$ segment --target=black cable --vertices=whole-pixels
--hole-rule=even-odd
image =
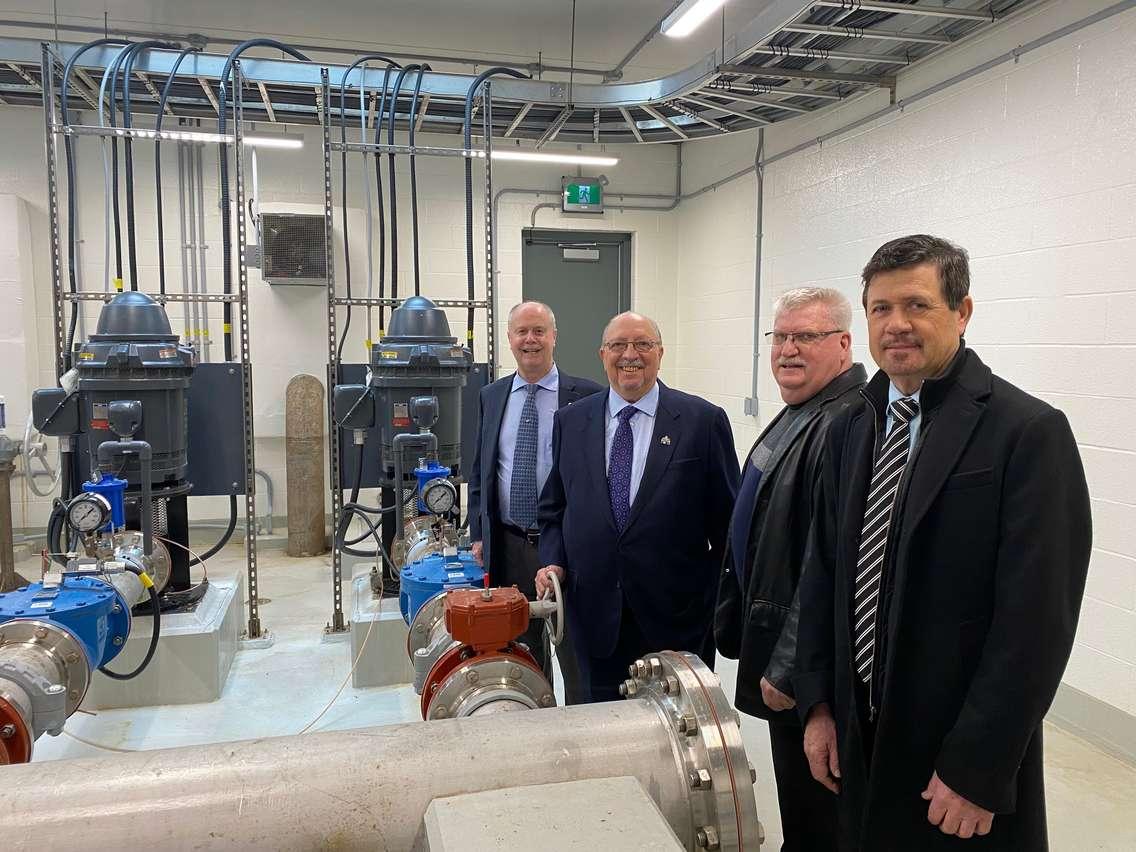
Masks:
[[[232,293],[232,273],[231,218],[229,209],[228,156],[227,145],[222,142],[218,147],[223,263],[223,292],[227,295]],[[247,49],[260,46],[276,48],[299,60],[307,62],[311,61],[306,55],[274,39],[257,38],[244,41],[232,49],[220,74],[218,109],[218,133],[224,137],[226,116],[226,88],[233,62]],[[232,361],[232,303],[226,300],[223,304],[223,316],[224,356],[226,361]]]
[[[378,291],[380,300],[385,297],[385,260],[386,242],[384,196],[381,169],[381,154],[376,150],[374,156],[379,222],[379,286]],[[383,89],[378,106],[375,129],[375,145],[381,142],[381,131],[386,108],[387,90],[391,73],[394,68],[401,67],[398,63],[390,63],[384,72]],[[380,340],[385,334],[385,307],[380,303],[379,310],[379,334]]]
[[[409,118],[410,171],[412,216],[412,242],[414,273],[415,295],[421,296],[418,208],[416,172],[416,157],[414,150],[417,119],[417,106],[424,72],[432,70],[429,65],[425,63],[419,66],[412,97]]]
[[[112,172],[112,215],[115,247],[116,277],[117,287],[122,287],[123,278],[121,211],[118,149],[116,136],[111,136]],[[109,110],[108,114],[110,127],[117,127],[116,111],[117,97],[116,93],[118,76],[123,61],[137,43],[129,43],[128,47],[117,54],[110,67]]]
[[[230,513],[227,528],[219,540],[210,548],[205,553],[198,556],[192,556],[188,564],[190,566],[201,564],[218,553],[228,542],[234,533],[237,521],[237,499],[236,495],[230,495]]]
[[[155,129],[160,134],[155,138],[154,151],[155,191],[156,195],[156,218],[158,249],[159,291],[164,295],[166,291],[164,241],[163,203],[161,174],[160,133],[167,103],[177,71],[185,58],[191,53],[200,51],[196,46],[183,49],[176,59],[168,76],[159,100]]]
[[[472,161],[471,156],[466,156],[464,165],[466,220],[467,298],[472,303],[475,297],[474,280],[473,215]],[[463,145],[468,152],[472,146],[472,117],[473,101],[478,89],[489,76],[503,74],[519,78],[527,78],[524,74],[514,69],[499,66],[490,68],[478,75],[471,84],[466,94],[463,128]],[[474,309],[471,305],[467,310],[466,344],[472,353],[474,345]]]
[[[153,622],[151,639],[146,655],[140,664],[132,671],[128,673],[116,673],[103,666],[99,666],[99,671],[110,678],[121,681],[130,680],[142,673],[152,660],[157,648],[160,632],[160,608],[158,595],[155,587],[152,582],[147,587],[152,608],[152,614]],[[143,570],[128,562],[124,562],[126,569],[137,575],[142,576]]]
[[[396,185],[395,160],[395,153],[391,150],[388,154],[390,197],[391,245],[391,299],[398,299],[398,244],[397,211],[398,205]],[[394,85],[391,98],[391,118],[388,128],[388,145],[395,145],[395,128],[397,116],[397,101],[404,78],[410,71],[422,69],[420,64],[408,64],[400,70]]]
[[[133,159],[132,155],[133,137],[127,136],[124,143],[125,183],[127,226],[128,252],[132,291],[138,291],[137,246],[135,220]],[[176,49],[177,45],[157,40],[151,40],[138,43],[127,49],[127,56],[123,65],[123,128],[131,129],[132,125],[131,96],[131,76],[135,61],[142,51],[155,47],[170,49]],[[113,100],[113,84],[112,86],[112,104]]]
[[[345,264],[346,295],[350,300],[352,284],[349,245],[349,232],[347,216],[347,165],[345,104],[347,80],[351,72],[360,65],[369,61],[382,61],[388,63],[388,69],[394,62],[387,57],[376,54],[370,54],[357,59],[345,71],[339,87],[339,116],[341,128],[341,142],[343,146],[341,151],[342,201],[342,224]],[[352,314],[352,306],[347,304],[345,323],[337,348],[336,362],[337,368],[342,358],[342,353],[351,322]],[[363,191],[370,191],[365,186]]]
[[[64,138],[64,146],[67,180],[68,208],[68,274],[71,293],[77,293],[77,280],[75,246],[75,234],[77,214],[76,193],[76,174],[74,152],[74,138],[67,134]],[[92,48],[107,45],[128,45],[126,40],[114,38],[103,38],[88,43],[81,47],[70,57],[65,65],[62,78],[60,103],[62,122],[65,127],[69,125],[68,99],[71,73],[79,57]],[[65,372],[71,368],[71,354],[81,303],[76,301],[72,306],[66,345],[63,355]]]

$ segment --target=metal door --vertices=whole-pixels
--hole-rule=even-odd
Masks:
[[[591,378],[604,385],[608,384],[598,353],[603,328],[614,315],[631,308],[631,233],[523,229],[522,298],[547,303],[556,314],[558,333],[556,360],[559,369],[568,374]]]

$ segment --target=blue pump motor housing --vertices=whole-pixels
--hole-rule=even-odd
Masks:
[[[400,609],[405,622],[410,625],[418,611],[428,600],[440,592],[456,588],[479,587],[483,584],[485,572],[477,563],[469,551],[463,550],[452,556],[435,553],[411,563],[400,572]]]
[[[41,583],[32,583],[11,592],[0,594],[0,624],[15,619],[32,619],[54,623],[70,632],[86,651],[89,667],[94,670],[113,660],[125,645],[131,626],[130,605],[112,585],[94,577],[82,576],[64,576],[62,585],[46,587]]]

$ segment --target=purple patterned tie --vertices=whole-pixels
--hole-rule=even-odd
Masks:
[[[630,420],[639,410],[629,404],[617,413],[619,421],[613,440],[609,463],[609,492],[612,510],[618,531],[622,534],[628,523],[630,512],[630,490],[634,443]]]

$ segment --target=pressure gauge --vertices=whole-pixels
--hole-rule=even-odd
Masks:
[[[431,513],[437,515],[444,515],[449,513],[456,504],[457,496],[457,489],[449,479],[439,477],[428,481],[423,487],[422,494],[422,501]]]
[[[109,501],[103,496],[93,493],[84,493],[77,496],[67,505],[67,519],[69,524],[80,533],[90,533],[105,526],[111,516],[111,507]]]

